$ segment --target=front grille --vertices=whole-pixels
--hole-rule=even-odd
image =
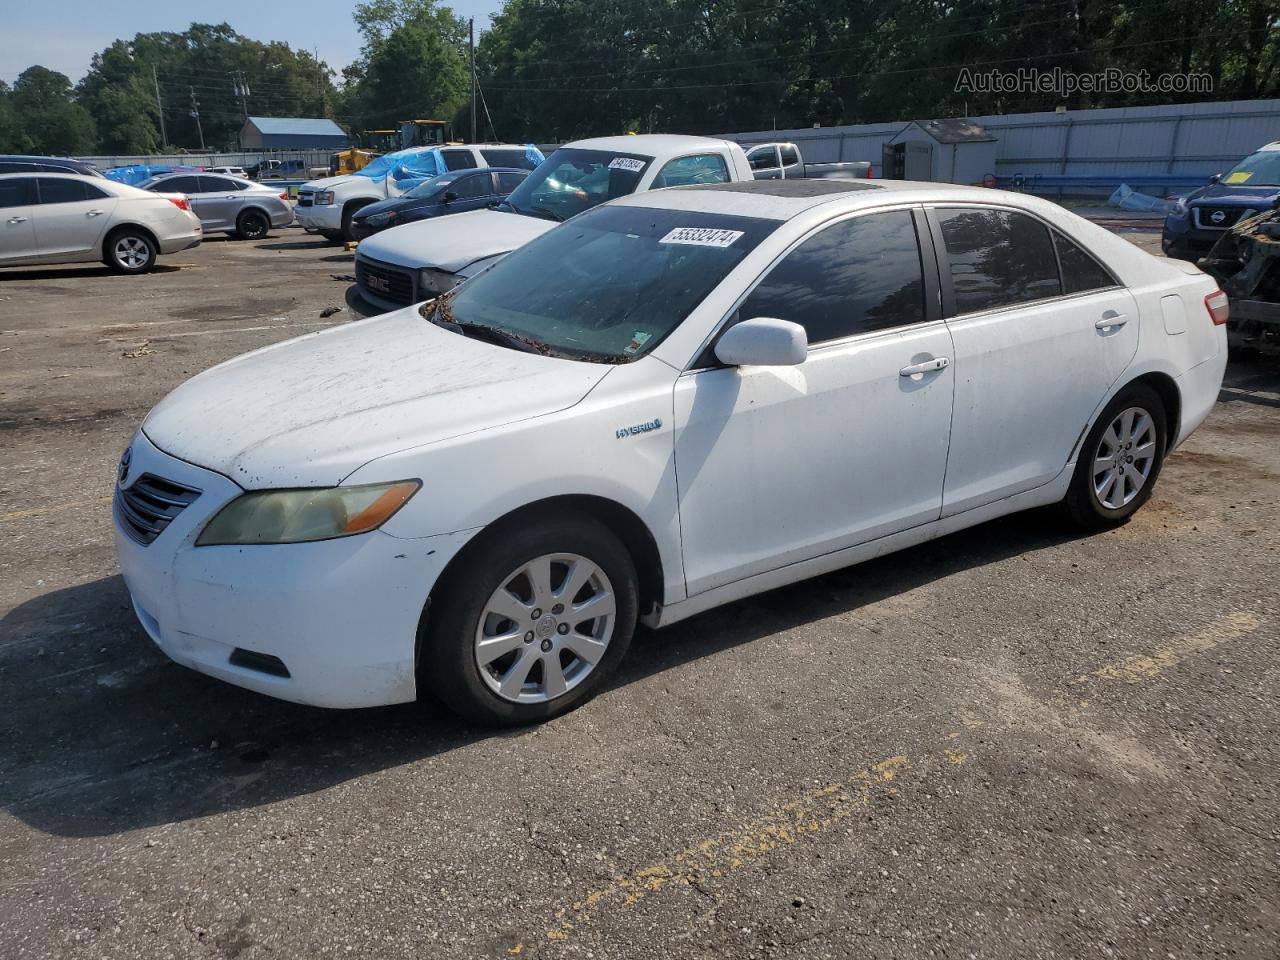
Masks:
[[[297,206],[308,207],[313,205],[313,194],[299,192],[297,199]]]
[[[144,545],[150,544],[180,513],[200,496],[200,490],[157,477],[150,474],[143,474],[127,488],[117,488],[114,499],[115,510],[122,529],[134,540]]]
[[[1196,217],[1196,226],[1202,229],[1228,229],[1241,219],[1244,209],[1239,207],[1223,206],[1194,206]],[[1221,220],[1214,220],[1217,213],[1223,214]]]
[[[412,273],[392,265],[357,257],[356,266],[356,281],[362,292],[366,292],[376,298],[406,305],[415,303],[414,279]]]

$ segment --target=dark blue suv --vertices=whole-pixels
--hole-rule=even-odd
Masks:
[[[1280,140],[1269,144],[1247,157],[1225,174],[1213,176],[1208,184],[1179,199],[1174,211],[1166,218],[1161,247],[1168,256],[1193,262],[1206,255],[1225,231],[1240,221],[1270,208],[1280,197]]]

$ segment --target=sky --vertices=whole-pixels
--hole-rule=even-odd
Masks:
[[[36,63],[65,74],[75,83],[88,71],[91,57],[117,39],[128,39],[141,32],[182,31],[193,21],[215,23],[226,22],[243,35],[261,41],[281,40],[293,47],[315,51],[337,71],[356,58],[361,44],[351,17],[355,0],[308,0],[307,4],[281,3],[220,4],[181,2],[133,4],[96,0],[41,0],[7,4],[0,36],[0,79],[11,86],[24,69]],[[478,34],[501,5],[501,0],[445,0],[460,17],[475,17]]]

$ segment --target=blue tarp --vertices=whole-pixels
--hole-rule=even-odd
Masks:
[[[105,177],[124,184],[137,185],[155,176],[175,172],[196,172],[201,168],[188,165],[173,165],[167,166],[145,165],[112,168],[102,171]]]
[[[412,189],[427,180],[447,172],[447,168],[441,155],[439,147],[417,147],[390,153],[377,158],[353,175],[378,180],[390,179],[388,186],[394,188],[394,193],[402,193]],[[546,158],[534,144],[527,144],[525,148],[527,160],[535,166],[541,163]]]

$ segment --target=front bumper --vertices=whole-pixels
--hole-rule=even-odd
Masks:
[[[225,477],[166,455],[140,433],[134,438],[127,485],[146,473],[199,490],[201,494],[146,546],[127,533],[117,502],[114,527],[119,562],[140,623],[160,649],[175,662],[242,687],[290,701],[325,707],[353,708],[409,701],[416,697],[415,662],[417,628],[427,596],[443,568],[469,538],[470,532],[418,539],[400,539],[381,532],[308,544],[194,547],[194,540],[209,518],[243,490]],[[256,661],[254,657],[232,656],[238,650],[279,659],[289,673],[286,677],[239,663]]]
[[[304,206],[300,204],[294,211],[297,221],[305,228],[309,229],[336,232],[342,229],[342,207],[337,204]]]

